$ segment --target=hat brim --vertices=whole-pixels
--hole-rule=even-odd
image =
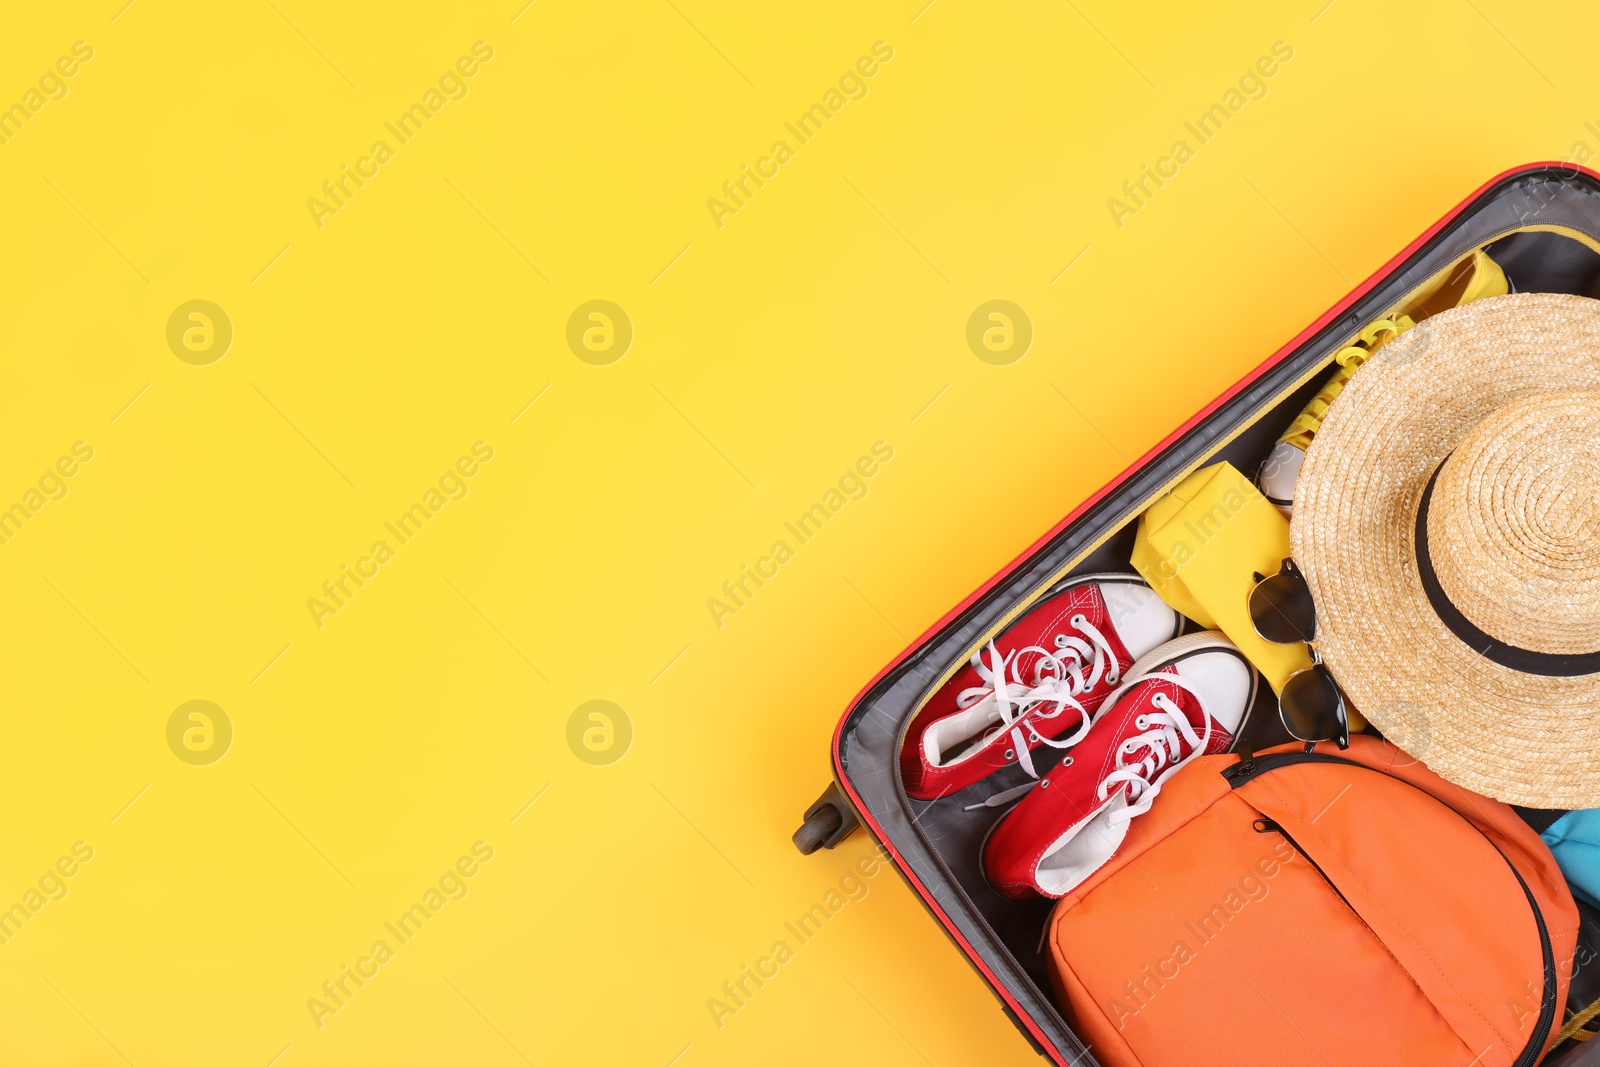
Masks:
[[[1431,606],[1417,575],[1414,540],[1417,511],[1428,479],[1470,430],[1503,405],[1538,392],[1600,388],[1600,301],[1559,294],[1515,294],[1478,301],[1432,317],[1384,346],[1362,366],[1333,404],[1307,453],[1296,487],[1290,548],[1308,583],[1317,607],[1317,649],[1357,708],[1391,741],[1442,776],[1464,787],[1511,803],[1542,808],[1600,807],[1600,674],[1558,678],[1528,674],[1492,662],[1450,632]]]

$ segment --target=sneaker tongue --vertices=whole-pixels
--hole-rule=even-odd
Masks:
[[[1093,589],[1092,604],[1084,609],[1084,613],[1090,622],[1098,628],[1111,646],[1121,668],[1130,665],[1136,657],[1129,651],[1121,633],[1117,629],[1113,612],[1106,602],[1104,592],[1097,584]]]

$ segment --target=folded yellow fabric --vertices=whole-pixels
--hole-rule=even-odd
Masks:
[[[1221,629],[1246,655],[1277,692],[1290,674],[1312,664],[1305,644],[1276,645],[1259,637],[1251,624],[1247,604],[1255,573],[1275,574],[1289,553],[1289,522],[1242,473],[1225,461],[1196,471],[1146,510],[1140,519],[1132,564],[1166,603],[1206,629]]]

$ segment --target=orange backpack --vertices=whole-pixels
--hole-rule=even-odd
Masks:
[[[1564,1007],[1580,921],[1573,899],[1546,845],[1508,806],[1451,785],[1387,742],[1357,735],[1345,753],[1331,745],[1278,747],[1243,760],[1236,754],[1198,758],[1167,782],[1155,807],[1134,821],[1117,856],[1056,906],[1047,928],[1052,981],[1080,1036],[1106,1067],[1197,1067],[1262,1063],[1283,1067],[1367,1067],[1378,1064],[1532,1067],[1551,1044]]]

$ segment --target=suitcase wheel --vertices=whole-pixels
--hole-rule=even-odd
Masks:
[[[821,848],[833,849],[859,825],[859,821],[838,788],[837,783],[831,783],[818,799],[805,813],[802,824],[792,835],[793,844],[804,855],[809,855]]]

